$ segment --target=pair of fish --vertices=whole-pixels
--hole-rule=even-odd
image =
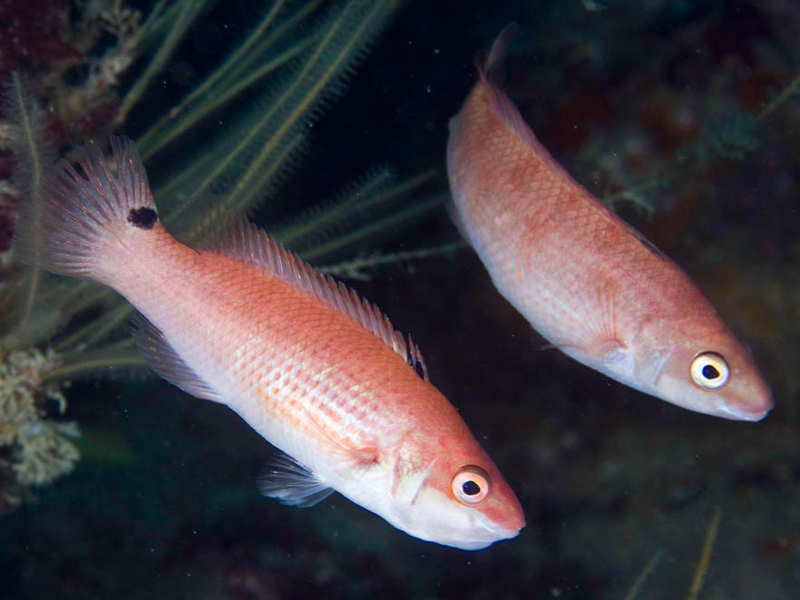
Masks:
[[[140,311],[134,334],[141,353],[158,374],[193,396],[227,405],[285,455],[260,482],[263,493],[291,505],[310,506],[336,490],[412,536],[471,551],[517,535],[526,521],[516,496],[451,404],[428,380],[418,349],[398,332],[377,308],[340,283],[315,271],[256,228],[242,221],[200,247],[188,248],[169,234],[160,222],[144,169],[131,141],[112,138],[113,166],[93,144],[79,151],[80,172],[64,161],[49,174],[39,201],[22,206],[13,249],[18,260],[64,275],[93,279],[118,291]],[[453,123],[447,158],[458,222],[488,267],[499,290],[547,337],[569,355],[632,386],[693,409],[734,418],[760,418],[769,407],[768,393],[749,357],[705,299],[678,269],[573,181],[545,152],[504,94],[488,79],[488,70],[500,55],[496,45],[465,105]]]

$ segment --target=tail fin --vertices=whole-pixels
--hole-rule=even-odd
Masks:
[[[91,143],[78,150],[77,158],[82,174],[65,161],[61,161],[47,174],[38,198],[20,207],[13,247],[15,259],[52,272],[65,275],[102,279],[100,264],[104,252],[120,241],[123,228],[151,229],[158,220],[156,209],[145,171],[134,144],[128,138],[112,137],[111,142],[116,173],[97,146]]]

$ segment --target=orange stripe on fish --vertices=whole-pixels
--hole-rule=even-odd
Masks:
[[[502,56],[508,33],[500,34],[459,114],[451,120],[447,154],[448,173],[453,199],[452,213],[457,225],[481,258],[498,290],[543,336],[572,358],[636,389],[694,411],[732,419],[761,420],[773,406],[771,394],[748,349],[736,338],[704,295],[675,263],[577,183],[540,143],[508,97],[492,82],[490,73]]]
[[[198,248],[187,248],[163,228],[138,155],[130,140],[112,138],[115,172],[97,148],[90,145],[78,153],[81,174],[64,161],[48,178],[39,204],[22,206],[14,246],[16,258],[57,273],[94,279],[117,290],[140,311],[134,333],[141,353],[156,372],[191,395],[228,405],[266,439],[292,457],[278,460],[260,483],[262,492],[289,504],[308,507],[336,490],[415,537],[465,549],[478,549],[516,535],[524,525],[523,512],[513,492],[451,404],[428,380],[419,350],[395,330],[386,316],[341,283],[320,274],[254,227],[242,221]]]

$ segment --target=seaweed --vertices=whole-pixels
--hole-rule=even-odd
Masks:
[[[698,600],[703,587],[710,564],[714,547],[722,518],[722,510],[717,507],[706,529],[703,543],[688,592],[685,600]],[[623,600],[635,600],[643,589],[647,581],[653,574],[664,557],[665,549],[659,549],[653,555],[636,578],[626,594]]]

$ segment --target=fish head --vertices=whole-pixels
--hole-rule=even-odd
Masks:
[[[465,550],[476,550],[485,548],[500,540],[516,537],[525,523],[522,508],[514,493],[493,462],[473,439],[466,444],[431,444],[431,439],[420,436],[420,445],[414,445],[413,450],[406,446],[403,458],[396,464],[393,491],[394,524],[411,535],[421,539]]]
[[[651,375],[654,394],[670,402],[697,412],[735,420],[759,421],[766,417],[773,406],[772,392],[756,365],[751,352],[727,327],[720,319],[709,318],[683,321],[673,338],[681,340],[668,346],[656,362],[659,366]]]

